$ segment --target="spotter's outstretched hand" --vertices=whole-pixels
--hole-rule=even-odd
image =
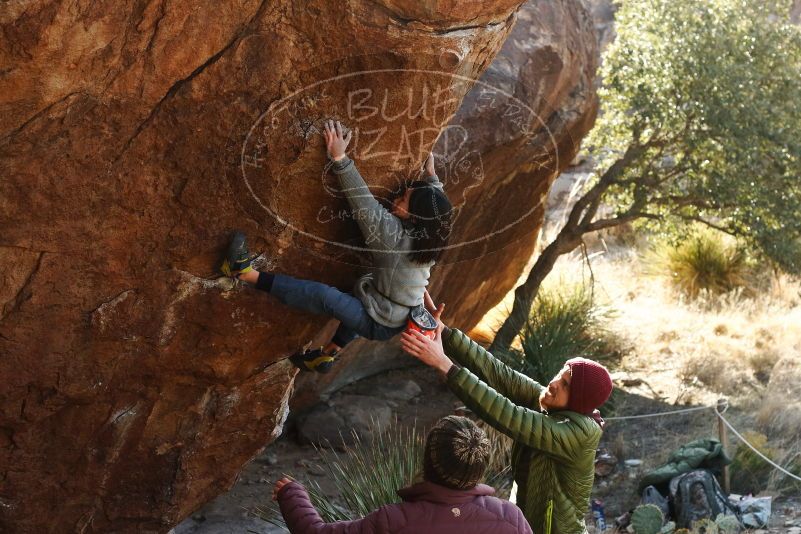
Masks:
[[[284,476],[276,482],[273,489],[272,500],[276,502],[279,493],[281,489],[292,481],[289,477]]]
[[[432,340],[421,332],[414,330],[404,332],[401,336],[400,341],[402,349],[407,353],[439,371],[444,375],[449,371],[454,363],[445,355],[441,335],[442,328],[441,322],[437,332],[436,338]]]

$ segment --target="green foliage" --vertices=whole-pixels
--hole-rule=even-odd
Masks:
[[[671,0],[625,0],[616,13],[617,38],[606,50],[602,68],[603,87],[600,91],[603,112],[588,141],[601,173],[625,159],[624,169],[613,181],[604,202],[617,206],[617,215],[644,217],[660,228],[698,219],[744,237],[749,245],[762,251],[790,272],[801,272],[801,115],[797,104],[801,99],[801,29],[789,22],[790,0],[713,0],[678,2]]]
[[[331,449],[317,449],[322,461],[320,465],[336,489],[337,498],[329,497],[314,479],[305,483],[311,500],[325,522],[329,522],[358,519],[385,505],[401,502],[396,490],[413,484],[422,474],[423,456],[425,439],[414,427],[403,429],[395,422],[386,429],[373,427],[369,441],[362,440],[357,433],[353,431],[354,445],[345,447],[341,453]],[[492,447],[486,478],[488,484],[498,487],[510,481],[511,449],[511,440],[488,426],[479,423],[488,436]],[[265,508],[257,508],[254,512],[259,516],[277,526],[286,527],[277,505],[272,504]]]
[[[499,493],[511,489],[512,483],[511,458],[512,442],[511,438],[500,432],[484,422],[480,420],[477,423],[485,432],[490,443],[490,457],[485,478],[487,484],[494,487]]]
[[[631,519],[631,524],[635,534],[659,534],[662,528],[664,520],[664,516],[659,508],[653,504],[639,505],[632,514]]]
[[[527,322],[520,335],[523,352],[513,351],[503,359],[541,384],[547,384],[562,368],[568,358],[582,356],[610,365],[616,364],[621,356],[620,341],[615,338],[603,327],[612,314],[611,309],[597,304],[591,290],[582,284],[554,289],[544,288],[538,293]]]
[[[749,263],[744,248],[726,244],[719,233],[707,230],[696,232],[688,238],[674,245],[666,244],[657,247],[655,255],[660,270],[669,274],[671,281],[675,288],[689,297],[696,298],[702,292],[714,295],[727,293],[737,288],[748,288]]]
[[[797,495],[801,494],[801,482],[775,469],[769,478],[768,486],[768,490],[777,492],[783,495]],[[799,448],[801,444],[796,441],[791,445],[790,449],[783,454],[779,463],[784,469],[797,476],[801,476],[801,452]]]
[[[332,498],[325,494],[317,482],[313,480],[306,485],[312,502],[325,522],[329,522],[361,518],[383,505],[401,502],[396,491],[412,483],[416,475],[422,472],[422,459],[425,440],[414,428],[403,429],[395,423],[383,432],[376,427],[369,441],[364,441],[354,432],[354,445],[345,447],[343,454],[334,450],[320,449],[321,466],[337,490],[338,498]],[[276,507],[266,510],[257,510],[257,514],[276,525],[285,526]]]
[[[750,493],[756,494],[765,489],[772,471],[772,467],[749,448],[741,442],[736,449],[730,469],[732,490],[737,493],[746,494]],[[743,435],[756,449],[769,458],[775,458],[777,452],[768,446],[767,437],[759,432],[747,431]]]

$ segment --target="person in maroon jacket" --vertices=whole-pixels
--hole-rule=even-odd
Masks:
[[[493,497],[494,488],[477,482],[483,477],[489,460],[490,449],[489,442],[483,431],[466,417],[448,416],[439,420],[427,436],[423,463],[424,481],[398,491],[403,503],[383,506],[360,520],[325,523],[311,503],[307,491],[297,482],[284,478],[275,483],[273,499],[278,501],[282,514],[291,533],[332,534],[413,534],[429,533],[452,534],[507,534],[518,533],[531,534],[532,530],[518,507],[508,501]]]

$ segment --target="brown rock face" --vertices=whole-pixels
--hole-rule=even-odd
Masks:
[[[217,278],[215,267],[232,228],[244,228],[267,268],[348,288],[367,263],[358,230],[344,214],[346,205],[323,170],[325,159],[319,129],[324,118],[338,118],[355,131],[352,155],[377,192],[391,190],[414,173],[446,124],[465,125],[471,140],[442,150],[448,193],[461,210],[449,253],[433,276],[434,288],[448,301],[455,325],[468,327],[511,286],[532,247],[542,212],[536,206],[557,169],[567,163],[575,144],[592,120],[594,101],[582,87],[592,70],[594,45],[578,0],[530,3],[523,14],[531,23],[504,51],[514,65],[491,68],[512,76],[508,92],[540,114],[558,142],[545,149],[540,129],[521,135],[528,118],[512,123],[472,92],[466,109],[451,121],[460,103],[508,37],[519,0],[414,2],[399,0],[338,2],[240,1],[174,3],[144,0],[125,2],[16,2],[0,10],[0,419],[0,532],[162,532],[233,483],[240,467],[280,432],[295,372],[284,358],[315,335],[327,320],[287,309],[266,295]],[[475,173],[478,149],[486,172]]]
[[[444,129],[434,149],[438,157],[438,171],[452,200],[460,207],[448,252],[432,273],[431,293],[446,305],[445,319],[449,324],[465,329],[472,328],[514,285],[533,251],[542,222],[548,189],[557,175],[574,159],[581,140],[594,123],[598,104],[593,84],[599,56],[593,18],[580,1],[531,0],[521,7],[513,30],[494,60],[465,98],[457,114]],[[323,376],[300,376],[292,403],[293,410],[306,408],[347,384],[371,374],[401,366],[405,357],[396,344],[359,341],[349,346],[332,372]]]
[[[513,287],[532,253],[543,218],[548,189],[555,178],[575,158],[581,139],[590,129],[597,113],[597,98],[593,84],[598,61],[598,50],[592,18],[580,1],[530,0],[520,11],[515,27],[495,60],[466,98],[450,126],[438,142],[437,149],[445,153],[465,153],[473,168],[483,168],[482,181],[475,184],[463,179],[447,190],[450,196],[459,195],[468,208],[460,211],[455,226],[455,242],[471,245],[449,251],[433,287],[441,301],[454,304],[450,311],[457,325],[469,329]]]

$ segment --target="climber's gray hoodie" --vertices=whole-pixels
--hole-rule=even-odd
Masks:
[[[372,252],[374,271],[358,279],[354,289],[354,295],[361,300],[367,312],[376,322],[389,327],[402,326],[407,320],[409,308],[423,303],[423,296],[434,261],[424,264],[412,262],[409,254],[412,250],[412,236],[399,218],[393,215],[376,200],[358,171],[353,161],[346,156],[343,160],[332,162],[332,169],[338,176],[342,189],[351,207],[353,216],[364,234],[366,245]],[[431,176],[426,179],[435,187],[442,189],[442,184],[436,176]]]

